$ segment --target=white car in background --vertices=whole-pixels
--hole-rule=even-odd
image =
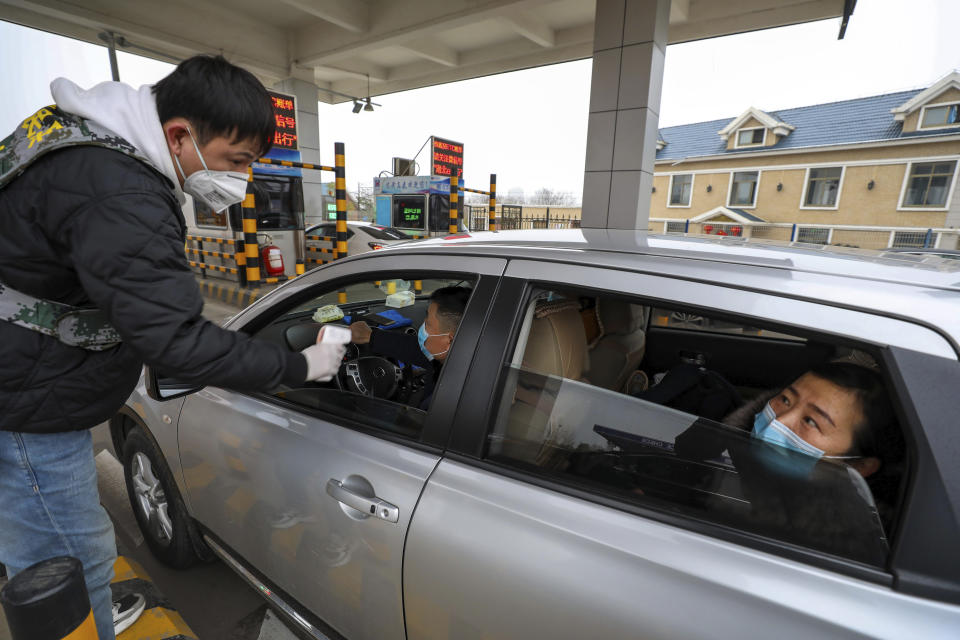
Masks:
[[[347,221],[347,246],[348,255],[354,255],[384,248],[391,245],[409,241],[411,237],[398,229],[361,221]],[[327,245],[316,240],[310,241],[309,236],[317,236],[335,238],[336,232],[336,221],[332,221],[308,226],[305,231],[308,245],[312,244]]]

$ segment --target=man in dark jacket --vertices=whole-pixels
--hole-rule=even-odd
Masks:
[[[352,341],[356,344],[369,344],[373,352],[425,370],[423,394],[418,406],[425,411],[430,406],[434,388],[462,318],[472,290],[458,285],[438,289],[432,293],[424,322],[419,328],[416,336],[389,330],[372,330],[366,322],[360,321],[351,324]]]
[[[103,83],[86,92],[62,77],[50,85],[57,107],[40,110],[0,144],[0,306],[14,294],[37,300],[37,308],[56,309],[56,304],[99,309],[120,344],[83,348],[39,331],[36,314],[20,314],[18,323],[7,314],[0,321],[0,559],[11,575],[52,555],[73,555],[82,561],[100,639],[114,638],[109,584],[116,552],[111,522],[99,502],[89,429],[114,415],[134,388],[144,363],[187,381],[249,391],[331,378],[342,357],[343,345],[317,344],[297,353],[221,328],[201,318],[203,301],[184,254],[185,221],[181,208],[189,194],[219,211],[243,198],[249,164],[269,150],[275,130],[269,96],[254,76],[219,57],[200,56],[187,60],[157,85],[136,90],[119,83]],[[77,142],[62,143],[69,132]]]

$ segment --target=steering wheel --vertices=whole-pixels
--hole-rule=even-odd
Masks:
[[[382,399],[392,399],[396,394],[403,379],[403,370],[398,366],[386,358],[377,356],[364,356],[345,361],[338,371],[335,379],[340,389],[351,392]]]

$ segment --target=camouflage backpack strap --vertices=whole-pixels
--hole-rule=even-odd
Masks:
[[[63,111],[53,104],[41,109],[26,119],[8,136],[0,141],[0,190],[23,172],[34,162],[48,152],[66,147],[84,145],[99,146],[119,151],[153,167],[153,163],[126,140],[96,123]]]
[[[83,309],[60,303],[39,299],[17,291],[0,282],[0,319],[56,338],[69,346],[99,351],[114,347],[121,342],[121,338],[115,329],[109,324],[105,315],[97,309]]]

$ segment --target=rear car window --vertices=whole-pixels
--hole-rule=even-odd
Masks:
[[[819,376],[851,371],[871,383],[876,394],[884,394],[883,377],[872,360],[861,351],[699,313],[650,306],[606,294],[543,289],[533,293],[514,350],[503,368],[501,403],[486,444],[488,459],[635,506],[683,518],[694,529],[705,522],[882,568],[889,552],[888,534],[894,513],[904,465],[903,441],[896,423],[878,421],[869,438],[859,438],[859,414],[839,412],[861,407],[858,400],[826,410],[851,439],[837,439],[830,425],[808,405],[825,388]],[[800,441],[770,425],[775,420],[800,431],[835,457],[811,455],[807,440]],[[675,324],[657,322],[664,317],[686,322],[685,331],[674,331]],[[814,428],[833,435],[818,440]],[[879,467],[863,462],[876,457]]]
[[[364,230],[371,236],[379,240],[406,240],[410,238],[407,235],[397,229],[390,227],[383,227],[375,225],[369,225],[364,227]]]

